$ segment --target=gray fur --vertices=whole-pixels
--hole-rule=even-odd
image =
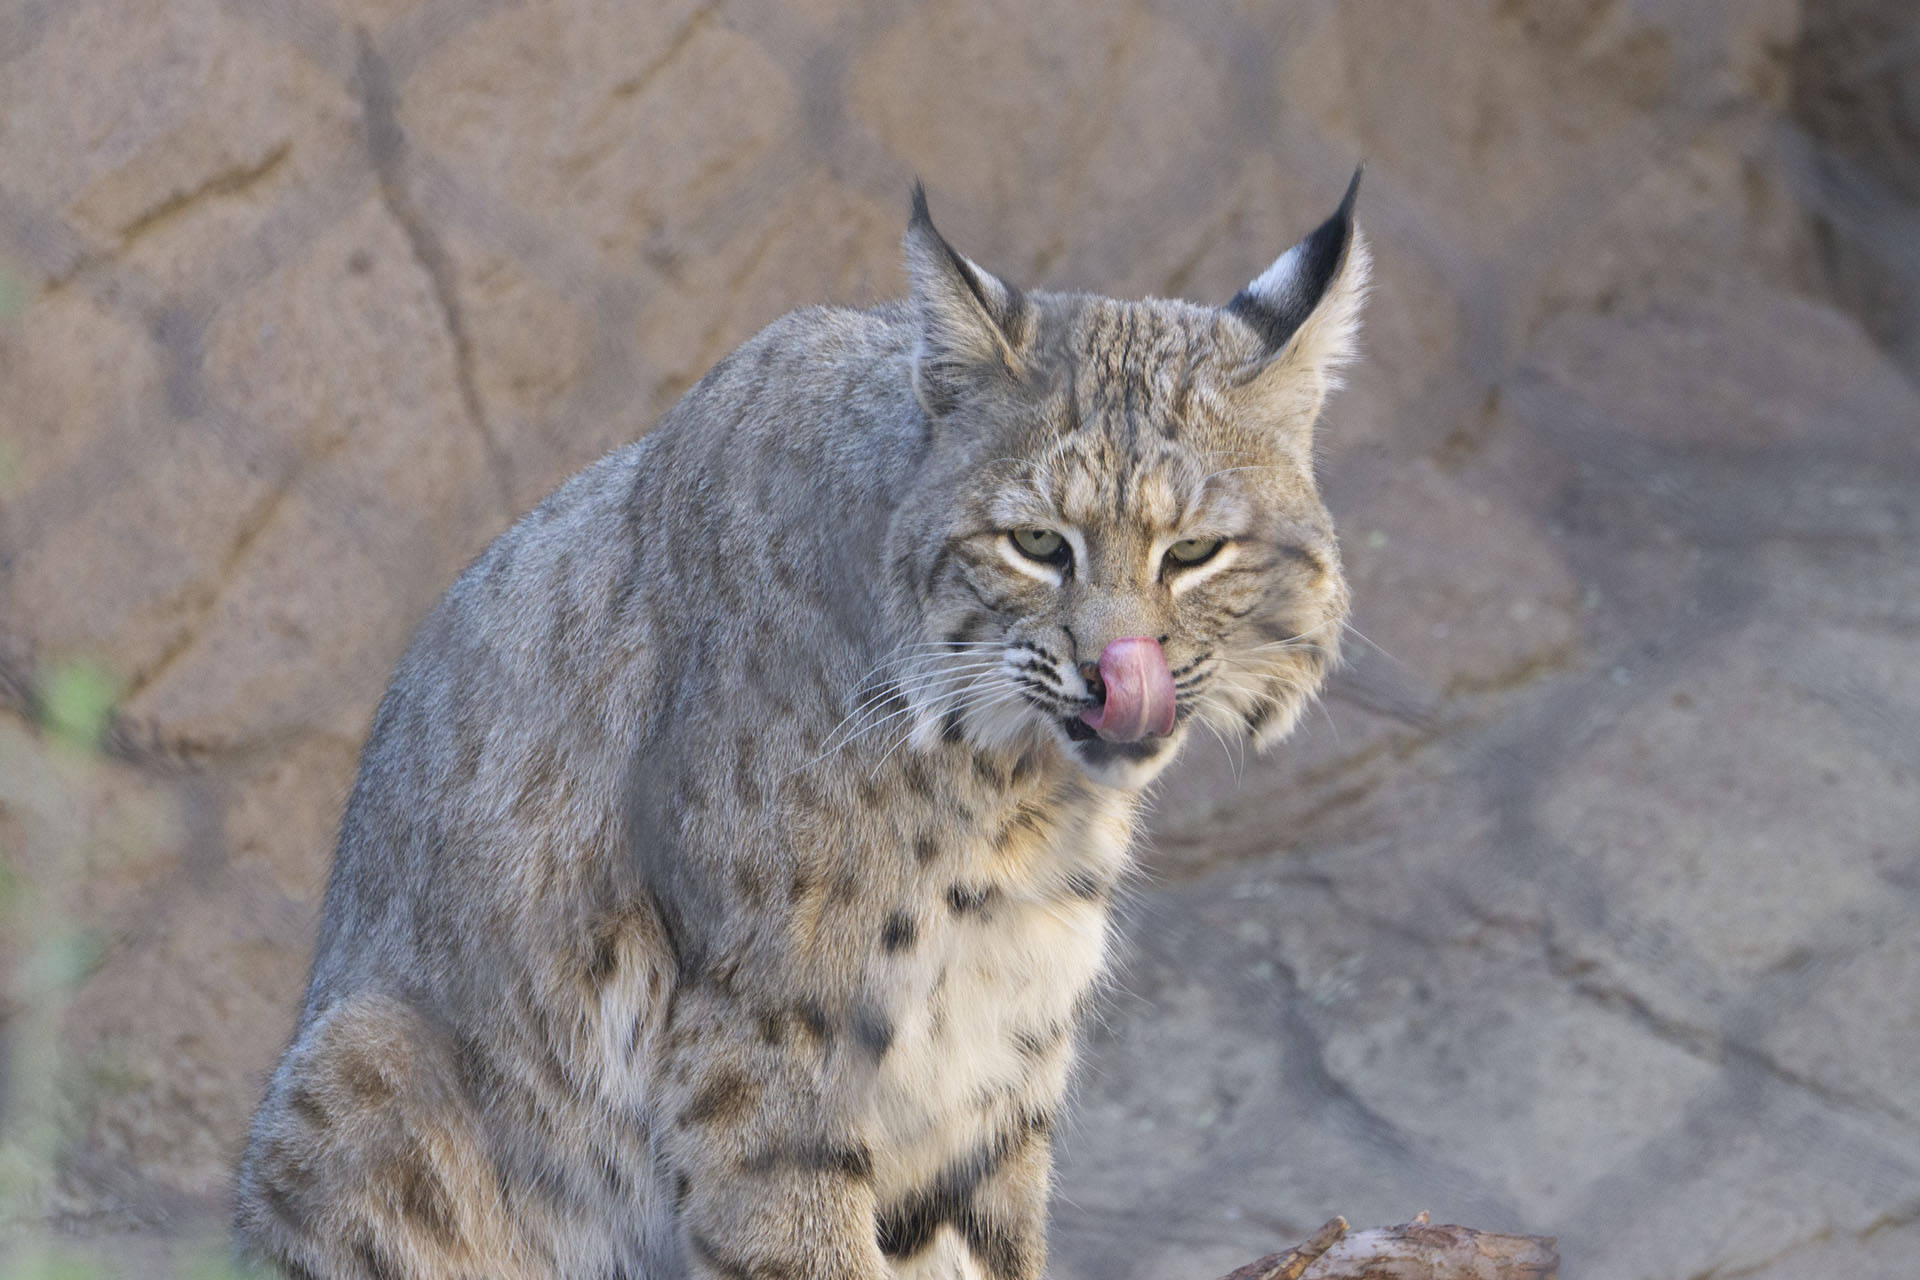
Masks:
[[[1351,343],[1367,260],[1357,241],[1281,349],[1228,309],[1018,291],[951,251],[917,199],[907,247],[913,298],[867,311],[809,308],[776,322],[714,368],[647,438],[577,475],[488,548],[424,622],[379,710],[342,828],[311,985],[241,1166],[236,1233],[246,1251],[311,1276],[1036,1276],[1042,1268],[1050,1135],[1072,1063],[1076,1019],[1105,964],[1109,901],[1126,868],[1137,795],[1200,723],[1265,747],[1287,732],[1335,659],[1347,599],[1333,533],[1311,475],[1311,426]],[[1135,744],[1077,740],[1067,729],[1094,697],[1081,668],[1119,636],[1160,636],[1179,691],[1174,736]],[[1009,557],[1009,530],[1071,527],[1081,559],[1055,583]],[[1230,538],[1210,570],[1172,570],[1157,551],[1172,534]]]

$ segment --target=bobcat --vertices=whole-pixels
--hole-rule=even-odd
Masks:
[[[304,1277],[985,1277],[1024,1280],[1042,1272],[1052,1130],[1069,1080],[1077,1024],[1107,962],[1110,901],[1127,870],[1139,795],[1198,725],[1267,747],[1288,732],[1336,658],[1348,593],[1311,464],[1314,419],[1352,349],[1369,261],[1352,223],[1358,173],[1336,213],[1223,307],[1020,291],[949,247],[916,186],[906,244],[912,298],[866,310],[807,308],[776,322],[713,368],[649,435],[568,481],[478,557],[424,622],[379,709],[342,827],[308,993],[240,1164],[235,1231],[242,1251]]]

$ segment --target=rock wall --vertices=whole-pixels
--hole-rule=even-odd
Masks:
[[[467,560],[562,477],[646,429],[720,354],[794,305],[895,296],[907,185],[923,176],[948,234],[1022,284],[1223,299],[1326,212],[1357,157],[1369,161],[1361,214],[1378,256],[1365,364],[1328,415],[1323,468],[1356,583],[1355,659],[1297,741],[1264,762],[1196,746],[1162,794],[1126,972],[1094,1044],[1055,1223],[1062,1275],[1214,1275],[1338,1213],[1560,1233],[1570,1275],[1897,1275],[1920,1243],[1920,1032],[1910,996],[1920,976],[1920,429],[1915,329],[1920,28],[1893,0],[1801,7],[1785,0],[1361,0],[1357,3],[763,0],[25,0],[0,14],[0,1027],[0,1200],[154,1272],[218,1226],[227,1170],[300,992],[336,820],[373,707],[413,626]]]

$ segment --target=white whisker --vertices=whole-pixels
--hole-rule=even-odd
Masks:
[[[1369,647],[1390,661],[1398,662],[1397,658],[1361,632],[1349,621],[1342,619],[1343,629],[1351,633]]]
[[[1219,706],[1224,710],[1224,704],[1219,704],[1216,700],[1203,697],[1195,702],[1196,712],[1194,718],[1214,736],[1220,745],[1234,774],[1237,787],[1243,780],[1243,764],[1237,763],[1224,735],[1210,717],[1203,714],[1213,706]]]
[[[1330,618],[1313,627],[1283,639],[1253,646],[1241,652],[1246,653],[1255,653],[1277,649],[1304,648],[1312,647],[1300,643],[1316,633],[1336,624],[1347,626],[1342,618]]]
[[[1224,475],[1242,471],[1263,470],[1298,470],[1295,466],[1288,464],[1249,464],[1222,469],[1211,473],[1198,482],[1203,486],[1214,478]]]
[[[964,714],[978,705],[979,686],[988,685],[991,692],[991,682],[998,681],[1003,687],[999,696],[1004,696],[1007,689],[1011,687],[999,673],[989,672],[975,678],[974,682],[958,692],[944,695],[942,701],[951,700],[944,714]],[[876,762],[869,776],[873,778],[896,751],[912,739],[916,726],[910,725]]]
[[[937,666],[923,674],[904,672],[888,678],[876,689],[859,703],[846,719],[852,719],[866,708],[885,701],[896,692],[905,693],[923,687],[926,681],[940,678],[946,675],[987,669],[998,664],[998,660],[982,660],[977,658],[959,666]]]
[[[961,669],[944,669],[911,686],[895,681],[863,706],[870,709],[864,718],[850,729],[846,729],[847,721],[860,714],[858,710],[837,726],[825,749],[829,751],[835,750],[890,720],[913,711],[916,704],[938,696],[996,669],[1000,664],[996,661],[974,665]],[[880,715],[879,710],[895,693],[906,703],[905,707]],[[846,736],[836,743],[832,736],[842,734],[844,728]]]

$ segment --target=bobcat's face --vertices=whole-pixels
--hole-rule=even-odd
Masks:
[[[1336,214],[1221,309],[1158,300],[1130,303],[1068,295],[1025,295],[956,253],[917,206],[907,245],[922,335],[912,366],[915,390],[931,422],[927,471],[890,529],[887,552],[921,628],[893,676],[908,700],[915,737],[961,736],[982,746],[1020,747],[1051,737],[1101,783],[1142,786],[1173,758],[1195,724],[1267,747],[1291,730],[1336,658],[1348,600],[1331,525],[1312,478],[1312,426],[1340,366],[1350,358],[1368,260],[1352,229],[1353,186]]]
[[[1264,417],[1265,399],[1245,396],[1245,338],[1214,312],[1164,303],[1082,305],[1071,315],[1069,341],[1055,355],[1073,365],[1051,394],[1012,413],[1013,422],[988,434],[950,503],[926,586],[928,706],[980,745],[1012,746],[1037,735],[1051,736],[1097,780],[1114,786],[1142,786],[1171,761],[1197,722],[1220,737],[1268,745],[1286,734],[1336,658],[1347,598],[1329,518],[1315,490],[1303,435]]]

